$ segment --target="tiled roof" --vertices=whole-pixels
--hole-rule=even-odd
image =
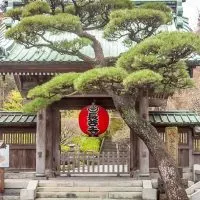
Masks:
[[[68,55],[64,55],[50,49],[46,47],[38,48],[34,47],[27,50],[23,45],[17,44],[13,41],[4,38],[5,26],[1,24],[0,31],[0,64],[13,63],[42,63],[40,62],[47,63],[57,62],[62,63],[81,61],[77,56]],[[89,31],[98,39],[102,45],[105,57],[115,57],[126,51],[128,48],[125,47],[122,41],[108,41],[104,39],[102,35],[102,31]],[[168,1],[164,0],[151,0],[156,2],[161,1],[168,3],[172,3],[175,2],[176,7],[174,12],[175,20],[171,25],[165,25],[160,28],[164,31],[174,31],[178,28],[181,29],[185,29],[185,24],[187,24],[186,20],[182,16],[182,0],[172,0]],[[68,39],[73,37],[73,35],[64,33],[66,34],[61,34],[57,36],[50,34],[46,35],[47,39],[51,41],[55,41],[63,39]],[[87,56],[94,57],[94,53],[93,49],[89,46],[82,48],[81,52]],[[132,1],[137,4],[139,3],[150,2],[150,0],[133,0]],[[188,27],[186,27],[186,28],[188,32]]]
[[[172,111],[150,111],[149,117],[150,121],[153,125],[181,125],[179,126],[186,125],[200,125],[200,115],[197,114],[193,112],[183,111],[176,111],[170,112]],[[36,115],[31,115],[19,112],[0,112],[0,126],[9,126],[26,125],[24,126],[32,125],[36,125],[37,121],[37,119]]]
[[[152,124],[161,125],[173,124],[176,125],[189,125],[189,124],[193,125],[197,124],[200,125],[200,115],[196,114],[195,112],[183,111],[152,111],[154,112],[150,112],[149,119],[150,117],[150,121]]]
[[[28,49],[26,48],[22,45],[18,44],[11,40],[7,39],[4,38],[5,28],[3,24],[1,28],[0,26],[0,51],[1,56],[0,61],[2,63],[12,62],[19,63],[34,62],[39,63],[43,62],[47,63],[54,62],[71,62],[82,61],[76,56],[68,55],[64,55],[50,49],[46,47],[39,48],[33,47]],[[91,34],[95,35],[97,39],[101,42],[105,57],[111,56],[115,57],[124,52],[128,49],[128,48],[124,46],[122,42],[110,41],[105,40],[102,35],[102,31],[90,31]],[[57,37],[50,34],[46,35],[46,36],[50,41],[54,41],[64,39],[71,37],[73,37],[69,34],[65,33],[66,34],[61,34]],[[93,47],[87,46],[81,50],[82,53],[91,57],[94,57],[94,52],[92,48]]]
[[[19,112],[0,112],[0,126],[4,126],[9,125],[9,126],[26,125],[36,125],[37,119],[36,115],[31,115]]]
[[[58,62],[63,63],[81,61],[81,59],[76,56],[71,55],[61,54],[46,47],[43,47],[39,48],[33,47],[29,49],[25,48],[23,45],[15,43],[14,41],[10,40],[4,38],[4,34],[1,30],[5,31],[3,24],[0,28],[0,64],[3,63],[27,63],[25,62],[31,63],[29,62],[39,63],[43,62],[45,63]],[[100,42],[102,46],[104,53],[105,57],[115,57],[128,50],[128,48],[124,46],[123,42],[121,41],[108,41],[104,39],[102,35],[102,31],[90,31],[90,33],[96,36],[96,37]],[[94,58],[94,53],[93,48],[89,46],[82,48],[81,52],[86,55]],[[175,24],[171,24],[173,25],[163,25],[162,28],[163,31],[175,31],[176,29]],[[69,38],[69,34],[62,34],[64,35],[59,35],[59,39],[63,38],[64,39]],[[53,41],[54,39],[54,41],[58,39],[58,37],[56,38],[49,34],[48,39],[48,40]]]

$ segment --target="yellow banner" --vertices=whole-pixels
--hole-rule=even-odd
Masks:
[[[176,162],[177,165],[178,163],[178,151],[179,137],[178,128],[176,127],[167,127],[165,128],[166,138],[166,143],[167,149],[169,153],[174,159]]]

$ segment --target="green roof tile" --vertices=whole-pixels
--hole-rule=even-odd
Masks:
[[[2,115],[0,119],[0,123],[4,123],[8,117],[10,115]]]
[[[153,115],[149,115],[149,121],[154,121],[154,119]]]
[[[167,123],[168,122],[168,118],[167,115],[161,115],[162,122],[166,123],[165,122]]]
[[[11,121],[14,119],[14,115],[11,115],[7,117],[5,121],[7,123],[13,122]]]
[[[182,119],[181,116],[177,115],[175,115],[175,119],[177,123],[182,123]]]
[[[27,122],[34,122],[34,119],[37,117],[34,115],[30,116],[29,115],[26,121]]]
[[[197,121],[196,117],[193,115],[188,115],[189,120],[192,122],[193,122]]]
[[[160,119],[160,115],[152,115],[154,116],[154,120],[159,123],[160,122],[162,122],[161,117]]]
[[[27,115],[23,115],[20,120],[19,122],[23,123],[24,121],[25,123],[28,118],[28,116]]]
[[[14,119],[11,121],[14,123],[18,122],[21,118],[23,116],[19,115],[15,115]]]
[[[176,120],[174,114],[168,114],[167,116],[169,120],[169,123],[176,123]]]
[[[149,114],[149,120],[153,125],[158,126],[169,126],[173,125],[178,126],[184,126],[191,125],[195,126],[196,125],[200,126],[200,116],[197,114],[193,112],[179,111],[172,111],[174,112],[168,111],[150,111]],[[35,115],[29,115],[24,113],[18,112],[0,112],[0,126],[9,125],[9,126],[22,125],[31,125],[36,124],[37,120],[37,116]]]
[[[186,123],[190,123],[191,122],[188,116],[189,115],[184,115],[186,114],[182,115],[183,122]]]

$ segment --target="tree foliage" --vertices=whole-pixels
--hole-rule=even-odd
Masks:
[[[132,48],[126,53],[121,56],[117,62],[117,67],[103,67],[95,68],[81,74],[71,73],[59,75],[48,82],[31,90],[28,96],[30,98],[36,98],[29,106],[33,105],[34,111],[37,111],[35,103],[39,105],[38,109],[42,108],[45,104],[45,97],[47,100],[47,105],[53,101],[52,96],[56,100],[75,91],[80,92],[85,92],[98,90],[106,92],[109,88],[118,93],[117,94],[135,91],[142,88],[151,92],[158,93],[167,93],[172,94],[178,89],[188,88],[193,86],[193,82],[188,73],[186,64],[184,60],[194,51],[199,51],[200,41],[200,37],[191,33],[175,32],[170,33],[162,33],[145,40]],[[36,103],[38,97],[40,101]]]
[[[168,14],[162,11],[148,8],[149,9],[143,8],[139,8],[141,9],[123,10],[118,10],[111,13],[109,22],[106,26],[104,32],[105,37],[110,40],[117,40],[121,38],[124,38],[125,43],[137,42],[138,43],[147,38],[155,33],[161,25],[168,23],[171,19]]]
[[[151,3],[136,7],[133,6],[129,0],[72,0],[60,13],[59,6],[57,14],[55,11],[56,4],[50,3],[51,12],[48,11],[49,7],[45,6],[43,11],[40,6],[37,7],[33,2],[23,8],[21,21],[7,32],[7,37],[13,39],[29,48],[34,46],[39,48],[44,46],[54,50],[62,54],[66,54],[76,56],[83,61],[91,64],[95,68],[79,74],[71,73],[57,76],[49,82],[37,87],[29,92],[29,97],[34,99],[24,107],[27,112],[35,112],[49,105],[67,95],[71,95],[75,92],[84,93],[99,90],[109,94],[112,98],[115,104],[116,108],[130,128],[144,141],[153,156],[157,162],[159,171],[164,182],[169,200],[184,200],[188,199],[183,187],[174,161],[168,154],[154,127],[148,122],[140,118],[137,113],[136,103],[141,94],[155,94],[159,93],[172,94],[177,90],[191,87],[192,83],[187,70],[186,60],[189,55],[194,52],[199,52],[200,44],[200,36],[191,33],[175,32],[166,32],[160,33],[162,26],[170,23],[172,19],[172,11],[164,3]],[[112,40],[122,40],[127,44],[133,46],[127,52],[121,55],[115,64],[115,58],[106,58],[101,45],[96,36],[89,31],[95,29],[104,30],[104,38]],[[93,49],[94,56],[84,55],[81,50],[88,45]],[[32,13],[33,16],[28,15],[23,15],[23,13]],[[54,37],[60,38],[56,40],[50,39]]]
[[[59,52],[72,55],[76,55],[84,60],[95,62],[103,59],[105,61],[104,55],[100,55],[99,48],[99,44],[95,37],[86,31],[88,27],[83,21],[82,12],[91,12],[91,16],[87,19],[98,20],[90,18],[94,13],[90,9],[98,7],[102,9],[109,7],[107,17],[111,11],[109,19],[106,23],[104,33],[106,38],[110,37],[115,40],[121,38],[138,43],[120,57],[114,67],[99,67],[80,74],[72,73],[59,75],[48,82],[31,90],[28,95],[28,98],[36,98],[24,107],[28,111],[36,111],[67,95],[69,95],[74,92],[87,92],[93,90],[98,90],[106,92],[110,88],[119,94],[136,90],[142,87],[152,92],[165,92],[171,94],[177,89],[184,89],[192,86],[192,82],[188,74],[186,64],[184,60],[194,51],[199,51],[199,36],[190,33],[174,32],[168,33],[166,32],[155,35],[161,26],[168,23],[171,19],[171,10],[165,5],[160,3],[156,4],[149,3],[145,4],[140,7],[133,7],[126,1],[101,0],[102,1],[93,1],[86,3],[86,1],[77,1],[76,4],[67,5],[74,8],[74,14],[62,13],[54,15],[44,15],[41,13],[47,13],[47,4],[42,11],[39,7],[45,3],[39,3],[36,7],[34,2],[25,6],[22,12],[31,11],[33,16],[23,18],[19,24],[10,29],[7,33],[7,37],[15,39],[16,41],[24,44],[29,47],[34,46],[40,47],[46,46]],[[75,35],[69,39],[65,39],[56,41],[51,41],[44,36],[50,34],[61,34],[65,33]],[[89,57],[81,53],[81,49],[89,45],[94,49],[95,55],[95,59]],[[89,25],[98,27],[100,25],[95,23],[90,20]],[[103,15],[105,10],[101,10],[95,16]],[[32,12],[30,8],[34,8]],[[102,23],[101,18],[99,23]]]
[[[129,37],[124,41],[138,42],[155,33],[161,25],[166,24],[169,20],[171,12],[167,7],[167,6],[162,3],[163,11],[150,9],[150,4],[147,8],[133,7],[131,0],[108,0],[88,1],[78,0],[66,5],[68,8],[65,13],[59,13],[54,15],[41,13],[48,13],[47,4],[42,11],[39,4],[44,4],[44,2],[36,4],[34,1],[24,7],[22,13],[22,19],[19,24],[9,30],[6,35],[29,48],[34,46],[39,47],[45,46],[64,54],[75,55],[85,61],[89,61],[97,64],[101,63],[105,63],[105,58],[99,54],[103,54],[102,47],[93,35],[85,31],[95,29],[103,29],[107,23],[108,24],[105,29],[105,34],[107,38],[111,34],[117,34],[114,29],[118,26],[120,34],[126,29],[126,35]],[[80,50],[86,46],[90,46],[94,49],[95,59],[82,54]],[[64,39],[55,41],[49,40],[49,34],[62,36],[62,34],[66,32],[72,34]],[[23,18],[23,13],[31,13],[31,16],[26,14]],[[69,6],[71,11],[67,13],[69,10]],[[114,39],[120,38],[118,37]]]
[[[23,99],[19,91],[14,90],[10,91],[10,92],[7,97],[3,104],[3,110],[8,111],[22,111],[23,105]]]

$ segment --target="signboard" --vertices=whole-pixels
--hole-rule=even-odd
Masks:
[[[9,167],[9,145],[5,145],[7,146],[4,148],[0,148],[0,168],[5,168]]]
[[[79,115],[79,124],[80,128],[83,132],[84,133],[90,136],[96,137],[103,133],[107,130],[109,123],[109,116],[107,111],[102,107],[98,105],[92,104],[92,105],[84,107],[81,111]]]
[[[169,153],[174,159],[176,162],[177,165],[178,163],[178,151],[179,137],[178,128],[176,127],[167,127],[165,128],[166,136],[166,143],[167,149]]]

